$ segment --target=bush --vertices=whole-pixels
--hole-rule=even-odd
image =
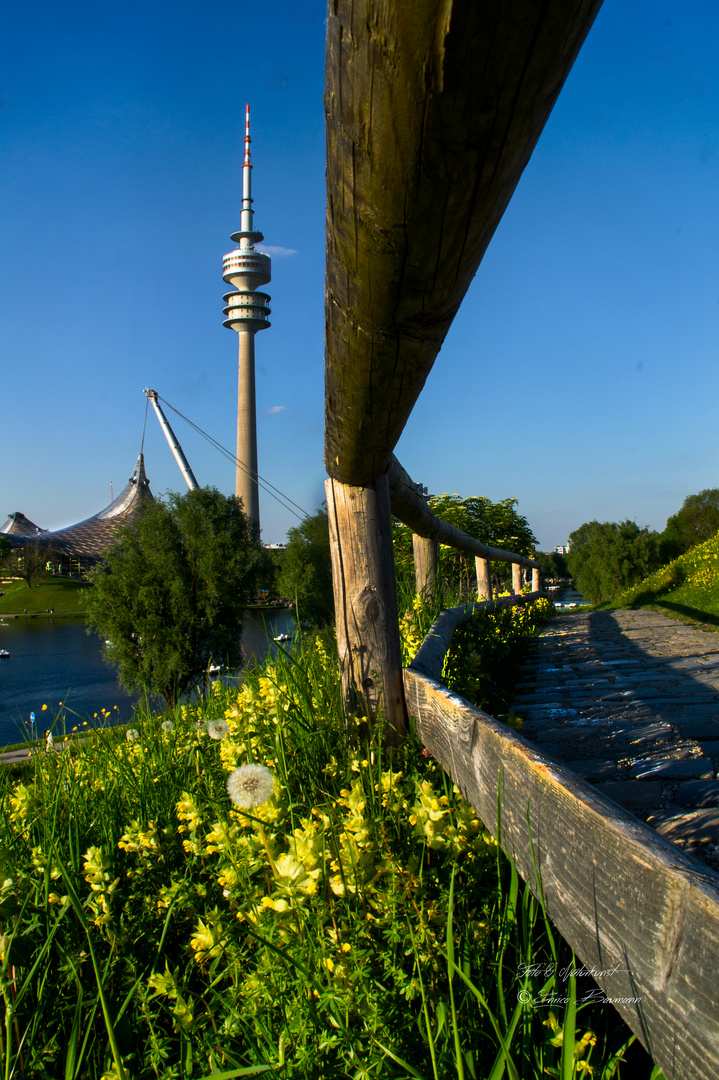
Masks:
[[[188,689],[203,679],[212,661],[238,665],[242,660],[241,642],[242,615],[253,592],[259,570],[264,563],[263,550],[239,501],[212,488],[201,488],[179,495],[170,493],[167,502],[146,502],[134,526],[121,529],[116,544],[107,552],[99,568],[90,576],[93,586],[87,600],[87,624],[108,642],[107,659],[118,667],[120,683],[129,691],[140,688],[163,697],[166,703],[173,706]]]
[[[584,524],[569,537],[571,547],[568,557],[568,564],[572,574],[576,579],[578,589],[593,603],[610,601],[625,589],[639,581],[661,564],[660,539],[658,534],[646,528],[639,528],[635,522],[628,520],[620,523],[592,521]]]

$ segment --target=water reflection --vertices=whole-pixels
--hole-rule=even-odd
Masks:
[[[103,708],[111,714],[111,722],[122,722],[130,719],[137,696],[128,694],[118,686],[114,667],[105,662],[103,645],[96,636],[86,634],[84,620],[63,618],[19,618],[3,620],[0,632],[0,647],[11,655],[0,660],[0,746],[16,742],[26,737],[23,725],[29,723],[31,711],[35,713],[36,728],[41,734],[63,702],[70,727],[85,720],[90,724]],[[243,649],[248,665],[260,660],[269,652],[273,656],[280,646],[271,639],[282,634],[294,634],[295,622],[293,613],[283,609],[246,612],[242,637]]]

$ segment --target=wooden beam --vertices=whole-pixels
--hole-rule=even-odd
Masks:
[[[439,546],[436,534],[430,537],[423,537],[413,533],[413,552],[417,593],[430,597],[434,595],[437,581]]]
[[[392,539],[392,526],[387,477],[382,475],[373,483],[357,487],[330,480],[326,482],[336,626],[344,701],[348,710],[361,713],[374,722],[381,710],[385,723],[385,741],[393,746],[400,741],[406,728]]]
[[[514,190],[602,0],[329,0],[325,100],[327,143],[326,378],[325,464],[329,475],[346,484],[361,485],[374,480],[385,468],[463,297]]]
[[[478,600],[492,600],[491,572],[489,560],[481,557],[476,557],[475,560],[477,579],[477,586]]]
[[[490,547],[473,537],[436,517],[432,512],[424,498],[418,494],[415,484],[394,456],[392,456],[387,472],[390,488],[391,507],[393,516],[411,528],[415,534],[426,537],[437,536],[439,542],[471,553],[482,558],[511,563],[530,568],[540,568],[538,561],[507,551]]]
[[[719,1074],[719,1005],[716,997],[719,966],[719,877],[685,855],[628,812],[604,797],[564,766],[553,761],[512,730],[411,668],[404,673],[408,711],[416,718],[418,735],[429,752],[441,763],[536,892],[535,862],[549,916],[585,966],[597,970],[596,981],[652,1056],[668,1080],[714,1080]]]

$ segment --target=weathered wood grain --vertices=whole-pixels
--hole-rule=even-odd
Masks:
[[[454,632],[457,627],[469,621],[478,613],[483,612],[487,614],[505,607],[530,602],[545,596],[544,592],[510,597],[504,597],[494,601],[485,601],[458,606],[442,611],[433,624],[410,665],[410,669],[433,679],[440,679],[445,657]]]
[[[357,486],[382,474],[449,327],[526,164],[602,0],[329,0],[325,100],[327,142],[326,379],[325,464],[331,477]]]
[[[342,484],[331,479],[326,482],[335,611],[343,696],[348,709],[361,712],[373,721],[381,708],[386,723],[385,736],[388,743],[395,744],[401,740],[406,728],[392,540],[392,525],[387,477],[382,475],[373,483],[360,487]]]
[[[413,553],[417,593],[424,594],[428,597],[433,596],[435,592],[438,566],[439,546],[437,536],[425,537],[413,533]]]
[[[409,475],[393,455],[390,460],[387,472],[389,482],[392,513],[396,518],[411,528],[416,535],[428,537],[436,536],[439,542],[471,553],[482,558],[516,564],[526,567],[539,568],[539,562],[506,550],[489,547],[478,540],[435,516],[422,496],[418,494],[416,486]]]
[[[540,882],[549,916],[586,967],[601,972],[595,979],[670,1080],[714,1080],[719,1074],[719,878],[676,850],[648,827],[499,722],[411,668],[403,672],[408,710],[416,719],[418,735],[431,754],[441,762],[536,893]]]
[[[477,578],[477,586],[478,600],[491,600],[492,596],[491,571],[489,561],[481,557],[476,557],[475,561]]]

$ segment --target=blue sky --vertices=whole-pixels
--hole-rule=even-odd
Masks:
[[[128,0],[110,7],[78,0],[7,5],[0,54],[0,390],[3,405],[0,518],[19,509],[43,527],[57,528],[99,511],[127,480],[140,449],[147,385],[229,448],[234,446],[237,337],[223,327],[221,260],[239,223],[244,103],[252,103],[255,222],[273,253],[272,328],[256,337],[260,473],[311,513],[323,501],[324,5],[314,0],[285,0],[263,5]],[[719,6],[709,0],[606,0],[463,304],[396,451],[405,468],[432,491],[516,499],[545,550],[561,542],[584,521],[631,519],[659,530],[688,494],[719,484],[716,438],[719,326]],[[169,415],[198,480],[232,492],[234,468],[180,421]],[[153,415],[144,438],[147,469],[155,494],[184,485]],[[261,492],[263,540],[279,541],[296,519]]]

